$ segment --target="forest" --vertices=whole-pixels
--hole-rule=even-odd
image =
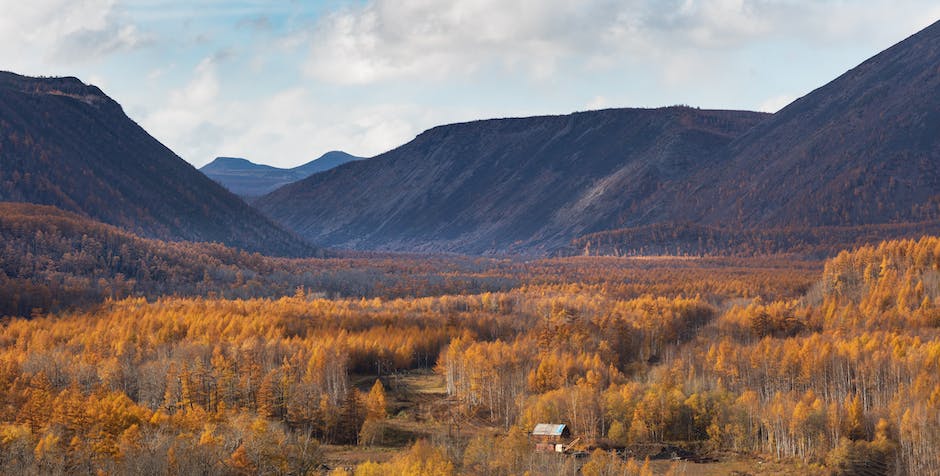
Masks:
[[[110,287],[120,269],[126,288],[83,298],[80,305],[37,308],[24,317],[10,307],[0,326],[0,471],[4,474],[420,474],[459,475],[570,474],[575,475],[742,474],[938,474],[940,463],[940,238],[891,241],[844,251],[824,262],[783,257],[580,257],[530,260],[394,257],[283,260],[247,255],[224,258],[225,248],[206,244],[196,255],[183,244],[120,243],[124,236],[104,234],[105,259],[122,260],[143,248],[170,258],[161,265],[186,267],[193,256],[208,256],[199,272],[169,292],[150,286],[141,268],[71,258],[69,266],[89,266]],[[576,441],[573,452],[535,452],[530,432],[537,423],[565,423]],[[219,270],[256,273],[242,278],[201,280]],[[365,288],[336,286],[337,276],[360,276]],[[33,253],[51,253],[56,241],[37,240]],[[16,252],[6,251],[2,267],[8,271]],[[202,286],[185,293],[186,283]]]

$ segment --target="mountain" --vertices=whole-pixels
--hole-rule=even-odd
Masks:
[[[305,164],[289,169],[304,175],[302,179],[313,174],[329,170],[351,161],[361,160],[364,158],[351,155],[342,151],[330,151],[318,158]]]
[[[573,247],[601,253],[632,254],[642,249],[679,250],[695,253],[717,251],[716,243],[735,243],[735,248],[784,250],[783,243],[791,249],[835,249],[895,238],[913,238],[940,231],[940,75],[936,74],[940,58],[940,21],[902,41],[791,104],[731,142],[715,163],[650,196],[644,203],[643,212],[632,216],[624,227],[579,238]],[[658,237],[652,240],[649,225],[657,225]]]
[[[290,169],[278,168],[266,165],[254,163],[242,158],[219,157],[199,170],[206,175],[239,196],[249,200],[259,197],[287,184],[303,179],[315,173],[326,171],[348,162],[363,159],[341,151],[331,151],[314,160],[307,163]]]
[[[707,165],[730,141],[768,116],[760,113],[731,111],[706,111],[685,107],[656,109],[619,109],[554,116],[479,121],[438,127],[425,132],[407,144],[369,160],[351,163],[281,188],[257,200],[254,206],[314,242],[340,247],[381,250],[478,253],[497,252],[542,252],[568,243],[574,236],[620,226],[640,202],[665,184],[684,179],[691,172]]]
[[[121,227],[143,236],[170,240],[213,241],[252,251],[283,255],[305,255],[315,251],[297,237],[281,228],[178,157],[125,115],[120,105],[96,87],[84,84],[76,78],[33,78],[0,71],[0,200],[52,205]]]
[[[940,21],[883,52],[771,116],[753,113],[676,108],[587,112],[567,116],[481,121],[434,128],[399,148],[370,160],[305,179],[258,199],[257,207],[305,237],[335,246],[384,250],[523,253],[572,252],[601,243],[609,250],[678,249],[713,249],[706,241],[736,243],[736,248],[780,250],[783,242],[819,250],[819,237],[831,236],[855,245],[854,236],[882,239],[938,228],[940,203]]]
[[[702,170],[686,183],[653,197],[652,203],[672,200],[671,194],[679,197],[667,211],[638,219],[637,223],[681,219],[703,223],[742,226],[784,226],[853,225],[926,221],[940,218],[940,75],[936,66],[940,63],[940,21],[879,54],[791,104],[734,141],[719,166]],[[687,209],[678,205],[693,198],[701,205]]]

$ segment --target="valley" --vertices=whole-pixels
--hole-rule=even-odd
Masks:
[[[227,5],[102,7],[95,21],[59,35],[31,60],[93,71],[88,81],[130,75],[109,94],[82,79],[0,73],[0,474],[385,476],[940,475],[940,22],[916,32],[831,80],[770,112],[674,106],[609,108],[595,87],[621,99],[682,84],[711,102],[727,80],[742,97],[797,77],[781,69],[772,78],[752,65],[716,73],[723,52],[736,51],[728,66],[760,52],[765,67],[793,34],[751,20],[754,14],[831,18],[787,5],[711,2],[708,10],[739,9],[710,34],[695,1],[669,11],[606,15],[618,2],[573,4],[546,26],[528,2],[501,22],[489,19],[513,5],[428,4],[414,3],[370,1],[344,2]],[[663,77],[633,73],[593,80],[618,58],[605,56],[614,43],[630,43],[628,63],[652,61]],[[828,28],[823,33],[799,29],[803,50],[859,28]],[[42,34],[86,22],[86,12],[71,11]],[[560,26],[572,22],[607,26],[573,37]],[[674,34],[640,38],[645,21]],[[447,40],[485,9],[486,21]],[[506,33],[524,53],[504,55]],[[680,37],[699,48],[658,47]],[[333,151],[294,167],[310,150]],[[146,17],[148,29],[114,23]],[[0,34],[18,23],[0,19]],[[368,151],[368,159],[335,148]],[[814,8],[847,8],[844,1]]]
[[[606,474],[698,474],[747,467],[750,474],[853,474],[864,465],[922,474],[940,467],[922,451],[939,443],[933,430],[937,329],[940,324],[937,238],[887,243],[844,253],[826,262],[765,258],[574,258],[512,262],[476,260],[469,270],[458,262],[447,278],[459,283],[461,275],[502,277],[506,288],[478,293],[457,287],[417,297],[396,297],[393,290],[374,289],[372,297],[326,297],[316,288],[299,287],[291,296],[241,299],[206,297],[122,298],[79,310],[5,320],[0,331],[3,406],[0,410],[4,473],[102,471],[137,474],[140,462],[168,473],[312,472],[382,474],[416,471],[422,474]],[[535,452],[529,434],[536,423],[565,423],[582,456]],[[429,266],[424,259],[399,258],[396,265],[415,270]]]

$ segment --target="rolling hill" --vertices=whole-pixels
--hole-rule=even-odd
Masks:
[[[331,151],[314,160],[302,165],[288,169],[280,168],[254,163],[242,158],[219,157],[199,170],[226,188],[246,200],[252,200],[258,197],[271,192],[280,187],[305,178],[313,174],[332,169],[348,162],[363,159],[341,151]]]
[[[843,238],[854,245],[853,231],[878,240],[922,230],[936,230],[940,204],[940,23],[933,24],[772,115],[732,111],[708,111],[679,107],[650,110],[623,109],[580,113],[564,116],[489,120],[433,128],[401,147],[371,160],[317,175],[279,189],[255,202],[265,213],[309,239],[339,247],[408,251],[444,251],[468,253],[528,253],[577,252],[592,240],[611,249],[641,250],[652,235],[656,250],[675,249],[663,230],[674,229],[677,243],[688,249],[709,249],[697,244],[704,240],[725,241],[739,229],[755,240],[778,239],[812,246],[823,235]],[[757,244],[755,248],[780,250],[780,245]],[[811,231],[817,227],[827,227],[822,234]],[[786,237],[792,228],[798,237]]]
[[[315,252],[313,248],[272,222],[178,157],[125,115],[121,106],[96,87],[84,84],[76,78],[33,78],[0,71],[0,200],[52,205],[121,227],[140,235],[159,239],[220,242],[242,249],[280,255],[305,255]]]

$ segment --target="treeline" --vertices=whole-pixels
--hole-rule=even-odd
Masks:
[[[770,260],[576,258],[525,263],[477,262],[466,266],[479,276],[514,276],[523,283],[507,291],[391,299],[326,297],[301,291],[280,299],[165,298],[150,302],[139,297],[105,302],[93,309],[5,322],[0,330],[0,472],[166,472],[315,474],[326,471],[332,444],[406,447],[389,460],[361,464],[350,470],[353,474],[651,474],[642,460],[664,444],[703,456],[723,458],[751,455],[782,461],[813,474],[932,474],[940,471],[940,359],[940,279],[940,238],[896,241],[840,254],[811,279],[813,264]],[[447,395],[426,413],[402,412],[389,401],[402,396],[390,383],[404,373],[434,369]],[[592,456],[580,459],[534,453],[526,435],[536,423],[566,423]],[[423,429],[402,437],[400,425]],[[400,262],[403,273],[423,267]],[[656,293],[635,295],[645,287]]]
[[[935,301],[940,293],[935,278],[940,268],[940,238],[888,242],[843,253],[827,263],[821,282],[800,302],[753,305],[726,313],[717,324],[724,338],[701,349],[700,354],[682,363],[684,371],[696,375],[714,391],[730,391],[739,397],[752,395],[740,404],[756,419],[740,427],[758,423],[761,430],[742,441],[748,448],[777,455],[828,461],[837,466],[849,465],[844,474],[860,471],[862,461],[885,470],[881,473],[932,474],[940,471],[940,459],[934,449],[940,446],[940,409],[937,397],[940,393],[940,311]],[[766,333],[766,328],[797,329],[794,333]]]
[[[829,226],[773,228],[723,228],[689,223],[675,224],[659,224],[605,231],[589,234],[575,239],[566,253],[571,255],[616,256],[669,255],[682,256],[740,256],[744,257],[789,254],[807,257],[823,258],[833,256],[843,250],[877,243],[887,239],[910,238],[940,232],[940,221],[925,221],[851,226]]]
[[[768,296],[808,287],[820,263],[773,260],[627,260],[614,258],[586,260],[577,258],[524,261],[446,256],[377,255],[365,257],[327,257],[316,259],[282,259],[250,254],[217,244],[160,241],[141,238],[116,228],[53,207],[15,203],[0,203],[0,315],[25,316],[92,305],[108,298],[178,296],[242,298],[291,296],[298,287],[323,296],[392,298],[506,291],[521,284],[537,285],[575,283],[601,286],[623,298],[633,298],[650,293],[674,296],[702,294],[707,300],[730,294]],[[747,274],[748,283],[739,278]]]
[[[592,342],[599,342],[608,350],[618,341],[596,328],[585,337],[575,330],[584,329],[581,313],[591,316],[597,307],[613,314],[601,295],[584,298],[598,307],[572,305],[557,311],[565,325],[542,334],[534,331],[512,342],[490,342],[477,345],[453,340],[442,362],[450,391],[476,415],[485,407],[495,423],[517,423],[524,429],[543,421],[567,422],[577,434],[624,449],[657,442],[692,442],[713,450],[761,454],[808,465],[810,473],[851,474],[933,474],[940,471],[940,422],[937,396],[940,392],[940,309],[937,305],[940,238],[896,241],[841,254],[829,262],[819,283],[799,299],[757,300],[731,305],[715,320],[684,319],[695,331],[687,343],[670,335],[667,340],[678,344],[659,358],[645,360],[644,346],[633,347],[628,354],[639,360],[632,365],[611,355],[595,358]],[[577,356],[565,356],[565,346],[549,339],[544,349],[531,334],[555,336],[584,350]],[[671,312],[640,299],[653,315],[663,318],[662,328],[668,330]],[[627,319],[635,329],[645,318],[636,314]]]
[[[33,314],[77,307],[129,296],[159,297],[168,295],[237,298],[289,296],[299,287],[326,295],[394,297],[468,293],[508,289],[514,282],[512,278],[483,272],[471,259],[432,258],[427,260],[365,259],[282,259],[247,253],[218,244],[161,241],[141,238],[116,228],[53,207],[18,203],[0,203],[0,315],[29,316]]]

